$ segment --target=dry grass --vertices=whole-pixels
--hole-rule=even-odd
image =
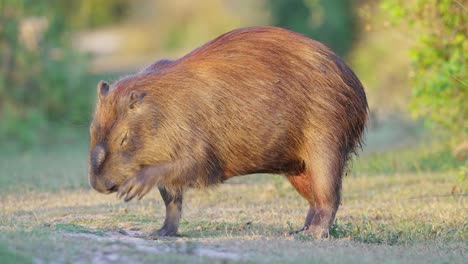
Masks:
[[[146,235],[161,225],[164,217],[164,206],[156,191],[141,201],[126,203],[117,200],[114,195],[107,196],[99,194],[86,187],[86,176],[80,174],[85,164],[74,162],[85,150],[77,150],[77,154],[63,155],[59,152],[36,158],[34,154],[11,160],[3,160],[1,164],[10,175],[17,173],[14,168],[22,168],[20,180],[11,179],[5,180],[6,174],[0,175],[3,181],[10,184],[3,185],[0,209],[0,262],[95,262],[100,263],[125,262],[152,262],[157,261],[165,263],[183,262],[198,263],[254,262],[271,263],[308,263],[312,261],[320,263],[393,263],[397,262],[416,263],[466,263],[468,234],[467,182],[458,181],[455,174],[448,172],[424,174],[349,176],[345,178],[342,205],[337,216],[337,223],[331,231],[332,237],[324,240],[314,240],[308,237],[289,235],[289,231],[300,228],[307,210],[307,204],[281,176],[267,175],[255,175],[237,178],[208,191],[191,190],[187,193],[183,210],[184,214],[179,237],[155,241],[146,239]],[[28,178],[47,173],[55,176],[44,180],[35,188]],[[38,162],[21,166],[25,160]]]

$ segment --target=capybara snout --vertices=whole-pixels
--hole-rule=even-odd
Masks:
[[[154,186],[158,188],[166,206],[166,219],[162,228],[154,232],[154,236],[176,235],[181,215],[183,193],[188,188],[201,188],[220,183],[235,176],[260,172],[282,174],[288,179],[300,195],[309,202],[309,208],[302,231],[318,237],[326,235],[339,206],[342,177],[349,158],[360,147],[368,110],[366,97],[362,84],[350,68],[325,45],[293,32],[275,27],[251,27],[228,32],[176,60],[161,60],[134,74],[123,77],[110,85],[104,82],[98,83],[96,108],[90,128],[89,176],[91,185],[100,192],[118,191],[118,195],[127,201],[145,196]]]

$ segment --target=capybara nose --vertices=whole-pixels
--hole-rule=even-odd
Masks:
[[[101,167],[106,157],[106,152],[105,147],[101,144],[99,144],[92,150],[91,155],[91,167],[92,171],[94,174],[98,174]]]

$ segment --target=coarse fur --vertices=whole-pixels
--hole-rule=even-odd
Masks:
[[[135,197],[140,198],[155,186],[159,188],[166,205],[167,214],[164,226],[156,232],[156,236],[176,234],[180,218],[183,192],[188,187],[204,187],[220,183],[234,176],[256,173],[269,173],[284,174],[295,188],[310,204],[303,231],[319,237],[326,235],[339,206],[342,177],[349,157],[360,147],[368,111],[366,96],[362,84],[350,68],[336,55],[324,45],[294,32],[274,27],[251,27],[228,32],[176,60],[161,60],[135,74],[124,77],[111,85],[101,81],[98,87],[98,100],[93,120],[90,127],[90,159],[89,174],[90,184],[98,191],[108,193],[116,191],[128,201]]]

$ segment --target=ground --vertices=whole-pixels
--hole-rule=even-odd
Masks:
[[[2,154],[0,161],[0,263],[7,263],[233,263],[464,263],[468,263],[467,181],[460,181],[455,172],[450,171],[379,174],[380,173],[362,174],[350,173],[344,180],[342,203],[329,239],[316,240],[302,235],[289,235],[290,231],[300,228],[307,211],[307,204],[281,175],[253,175],[236,178],[210,190],[191,190],[186,195],[183,208],[183,219],[178,237],[150,240],[147,235],[162,224],[164,217],[164,205],[156,190],[142,200],[125,203],[112,195],[99,194],[88,187],[86,175],[86,144],[76,146],[56,148],[46,151],[28,151],[18,155]]]

